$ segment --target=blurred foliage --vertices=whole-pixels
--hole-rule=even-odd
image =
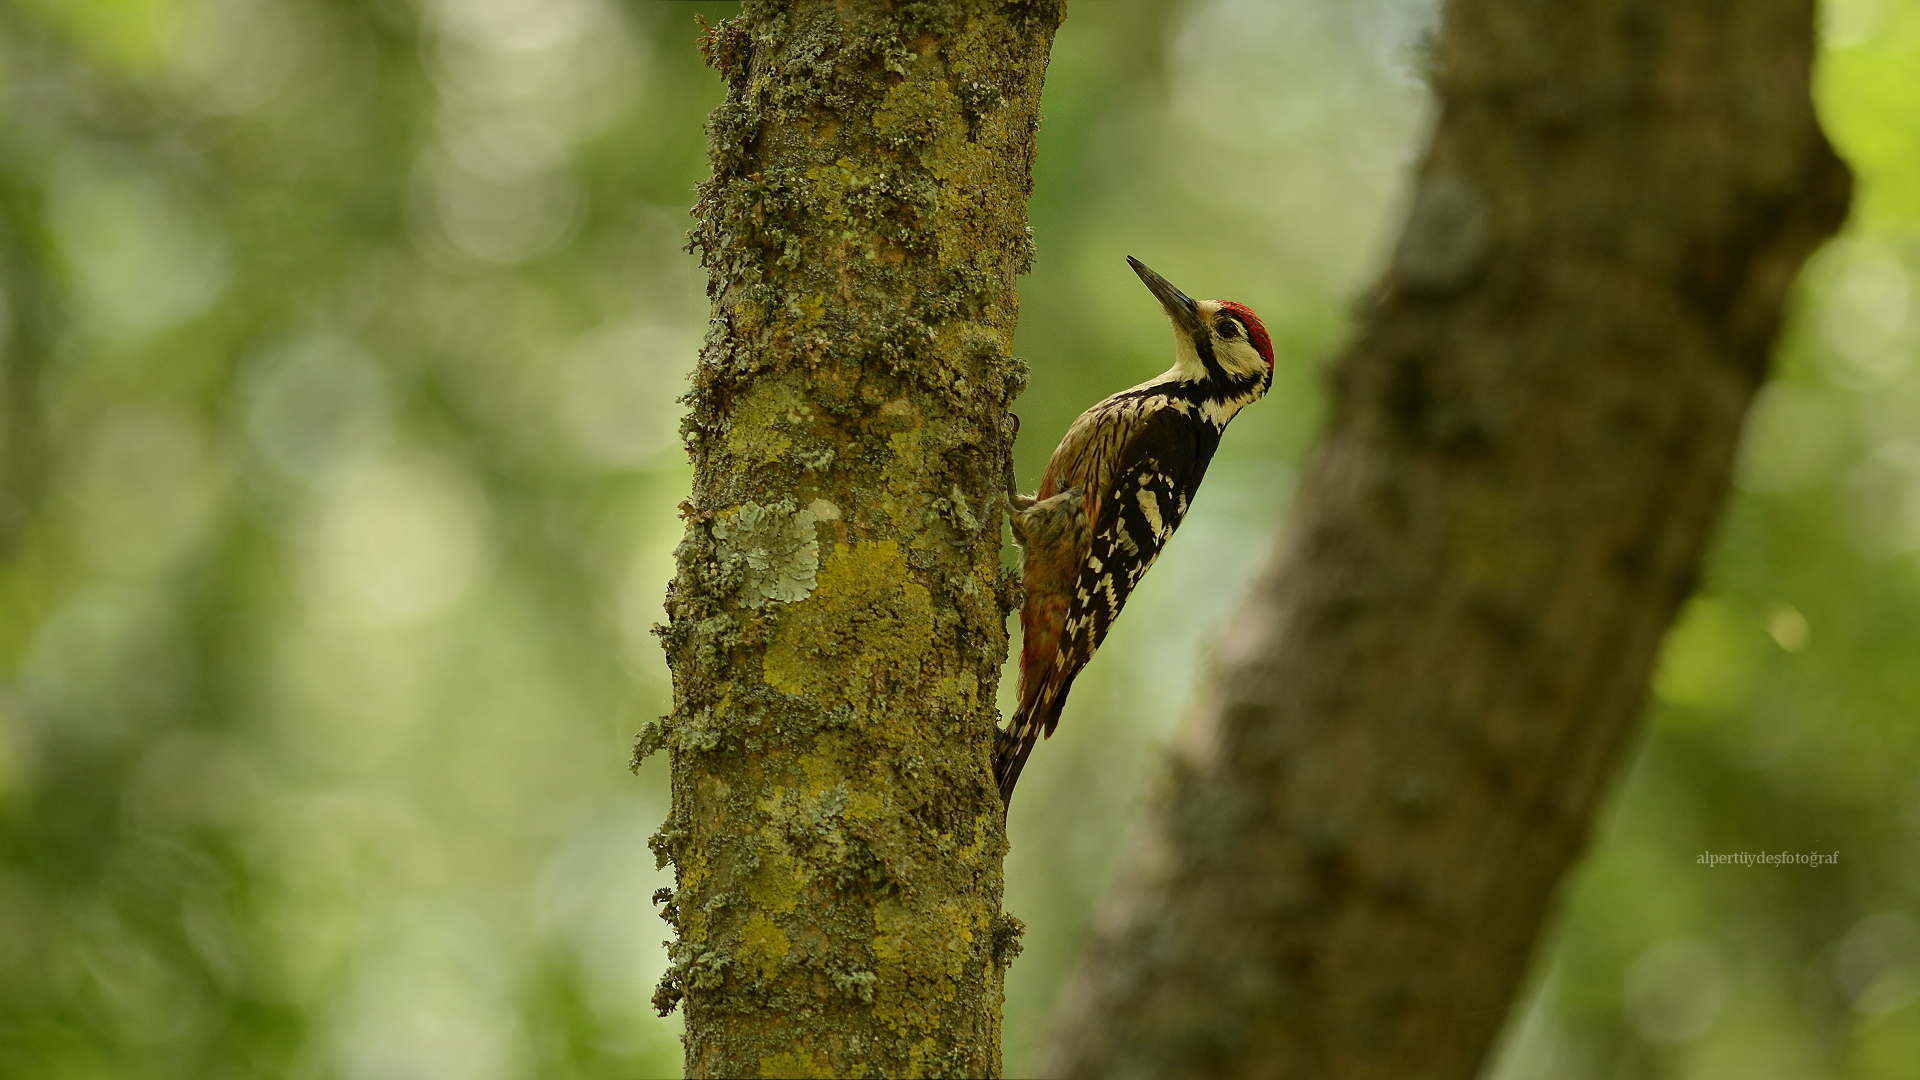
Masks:
[[[691,48],[694,5],[366,0],[15,0],[0,7],[0,263],[6,315],[0,479],[0,1075],[28,1077],[540,1077],[664,1075],[678,1070],[676,1031],[646,1006],[662,961],[648,895],[664,883],[644,840],[665,809],[658,762],[637,783],[624,769],[631,732],[666,708],[664,668],[652,637],[686,486],[674,406],[705,314],[701,282],[682,246],[688,191],[704,170],[701,120],[720,95]]]
[[[678,1071],[677,1026],[645,1005],[663,961],[648,896],[664,883],[644,840],[664,812],[663,761],[624,771],[630,733],[666,708],[667,678],[652,638],[688,479],[673,429],[706,307],[682,233],[719,82],[697,65],[692,14],[723,18],[730,5],[596,0],[0,0],[0,1075],[28,1077],[637,1077]],[[1641,746],[1574,881],[1496,1074],[1502,1079],[1908,1077],[1920,1068],[1920,552],[1920,148],[1920,0],[1849,0],[1829,5],[1819,94],[1831,132],[1862,178],[1854,225],[1809,271],[1774,383],[1761,398],[1707,584],[1672,637]],[[1008,1073],[1019,1075],[1206,648],[1281,516],[1321,410],[1318,374],[1396,221],[1398,192],[1424,126],[1417,43],[1434,13],[1422,0],[1076,0],[1053,55],[1032,216],[1040,248],[1016,349],[1034,365],[1017,462],[1029,485],[1079,408],[1166,365],[1166,325],[1121,260],[1134,253],[1195,294],[1242,300],[1266,317],[1285,362],[1275,394],[1237,422],[1187,523],[1080,686],[1056,737],[1035,757],[1012,823],[1008,906],[1030,925],[1006,1004]],[[1837,850],[1832,867],[1702,867],[1699,853]]]

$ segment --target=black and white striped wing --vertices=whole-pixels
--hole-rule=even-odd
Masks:
[[[1081,570],[1062,631],[1061,655],[1085,663],[1099,647],[1133,591],[1184,517],[1219,437],[1179,412],[1168,409],[1151,417],[1117,459],[1129,465],[1112,477],[1100,501],[1087,562]]]

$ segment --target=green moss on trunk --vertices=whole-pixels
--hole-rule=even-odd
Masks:
[[[709,270],[713,311],[684,429],[697,471],[663,635],[675,683],[675,712],[641,742],[672,754],[673,808],[654,845],[675,866],[677,886],[664,911],[678,933],[656,1003],[686,1006],[689,1076],[997,1076],[1002,975],[1018,926],[1000,912],[1003,819],[988,769],[996,684],[1006,649],[997,490],[1011,433],[1006,411],[1025,374],[1010,350],[1017,311],[1015,279],[1032,260],[1026,212],[1042,76],[1062,3],[954,2],[753,4],[701,41],[729,92],[708,123],[714,176],[701,188],[694,242]]]

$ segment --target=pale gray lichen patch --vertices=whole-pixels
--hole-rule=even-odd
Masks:
[[[791,501],[784,500],[767,507],[748,501],[735,512],[716,520],[712,528],[722,575],[739,580],[739,596],[748,607],[759,608],[768,600],[790,603],[805,599],[815,590],[820,547],[816,535],[816,516],[811,509],[794,510]]]
[[[963,533],[970,537],[978,533],[980,528],[980,522],[970,507],[968,497],[956,483],[951,488],[948,504],[953,522]]]

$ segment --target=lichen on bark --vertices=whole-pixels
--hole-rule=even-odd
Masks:
[[[745,3],[740,17],[709,29],[700,46],[728,87],[708,126],[713,176],[701,186],[692,241],[708,270],[712,315],[682,427],[696,472],[662,634],[674,680],[674,713],[642,735],[638,755],[663,748],[672,756],[672,809],[653,846],[675,869],[676,888],[660,897],[676,935],[655,1004],[685,1007],[689,1076],[998,1075],[1003,966],[1017,947],[1017,922],[1000,912],[1003,816],[988,770],[997,680],[1006,650],[997,487],[1012,432],[1006,409],[1026,376],[1010,350],[1017,310],[1015,279],[1033,258],[1026,213],[1042,76],[1062,3],[949,2]]]

